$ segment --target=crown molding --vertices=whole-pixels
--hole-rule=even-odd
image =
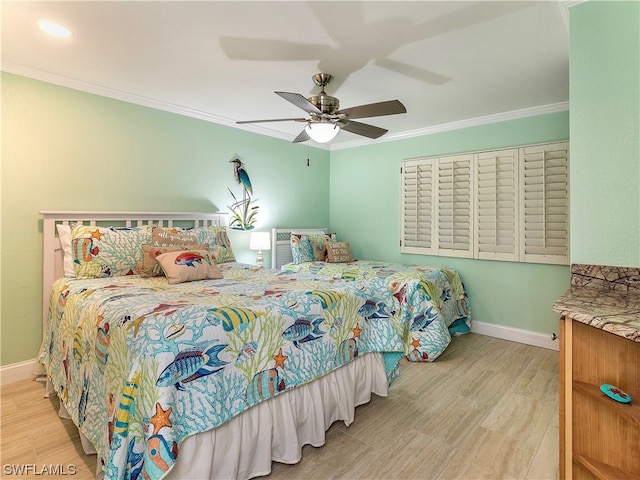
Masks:
[[[579,4],[584,3],[589,0],[566,0],[555,3],[561,19],[564,25],[568,37],[569,36],[570,30],[570,13],[569,9]]]
[[[221,116],[143,96],[130,93],[54,74],[31,68],[5,62],[1,65],[1,70],[10,73],[72,89],[150,108],[173,113],[255,133],[277,138],[288,141],[292,141],[294,137],[259,125],[236,124],[234,120]]]
[[[567,0],[561,3],[565,4],[564,5],[566,9],[568,9],[574,6],[583,3],[585,3],[589,0]]]
[[[6,72],[65,87],[101,96],[163,111],[169,112],[263,135],[291,142],[294,137],[260,125],[244,124],[237,124],[231,119],[205,112],[110,88],[61,76],[38,70],[9,63],[3,63],[0,69]],[[323,149],[332,151],[412,138],[444,132],[541,115],[569,110],[569,101],[552,104],[506,112],[479,117],[392,134],[387,134],[381,139],[376,140],[366,139],[358,139],[353,141],[330,144],[313,144],[314,148]]]
[[[6,72],[65,87],[80,91],[130,103],[191,117],[222,124],[231,124],[230,120],[223,117],[197,110],[157,100],[152,98],[126,92],[50,73],[39,70],[3,62],[2,70]]]
[[[479,117],[443,124],[423,128],[394,134],[388,134],[374,143],[380,143],[401,140],[435,134],[450,131],[519,119],[547,114],[560,112],[569,110],[569,102],[558,102],[560,103],[551,104],[511,111]],[[331,151],[373,144],[370,140],[356,140],[351,142],[336,144],[332,146]]]

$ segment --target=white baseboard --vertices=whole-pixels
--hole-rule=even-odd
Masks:
[[[24,380],[33,379],[37,377],[40,373],[44,374],[44,370],[35,358],[29,360],[0,367],[0,385],[5,385]]]
[[[483,322],[472,320],[471,325],[471,331],[475,333],[525,344],[555,350],[559,350],[559,341],[551,337],[553,336],[540,333],[497,324]]]

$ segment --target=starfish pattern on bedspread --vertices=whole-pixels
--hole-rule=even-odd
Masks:
[[[417,347],[411,342],[416,333],[410,329],[416,316],[432,305],[434,293],[443,289],[409,289],[401,296],[389,289],[389,279],[409,282],[391,268],[377,268],[377,274],[364,281],[327,278],[308,273],[260,269],[232,262],[220,265],[224,278],[170,285],[164,277],[142,278],[135,276],[79,280],[66,278],[57,281],[52,290],[48,325],[41,359],[55,388],[75,423],[96,447],[108,478],[163,478],[179,456],[180,445],[187,436],[215,428],[254,405],[328,373],[367,352],[394,352],[410,356]],[[451,340],[443,315],[437,315],[419,333],[430,338],[428,359],[435,359]],[[441,307],[451,302],[438,293]],[[426,360],[422,352],[415,359]]]

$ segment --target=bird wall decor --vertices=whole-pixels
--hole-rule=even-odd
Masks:
[[[258,205],[251,205],[252,199],[253,189],[250,178],[242,162],[239,158],[235,157],[229,162],[233,163],[234,175],[237,183],[242,186],[242,198],[240,201],[229,187],[228,189],[234,201],[232,205],[227,207],[231,210],[233,216],[229,225],[231,229],[242,230],[252,230],[256,221],[256,217],[259,207]]]
[[[236,180],[238,184],[242,184],[249,194],[253,194],[251,182],[248,174],[244,168],[244,164],[242,162],[239,158],[233,158],[230,162],[234,164],[234,172]]]

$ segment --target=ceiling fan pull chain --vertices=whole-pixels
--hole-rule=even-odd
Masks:
[[[310,157],[309,159],[310,153],[310,138],[307,142],[307,167],[311,166],[310,165]]]

